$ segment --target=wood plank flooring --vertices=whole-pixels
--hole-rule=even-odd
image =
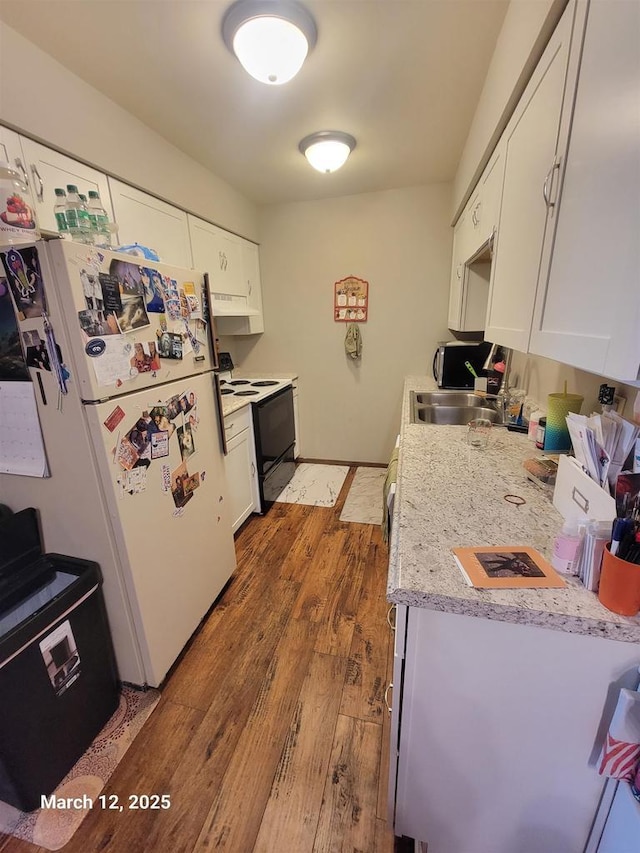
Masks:
[[[386,620],[387,550],[377,526],[342,522],[338,519],[356,469],[352,467],[334,508],[276,503],[265,517],[252,516],[235,538],[239,569],[163,688],[161,701],[102,793],[118,795],[122,803],[132,793],[169,793],[172,805],[168,811],[92,811],[63,851],[67,853],[145,853],[192,853],[212,850],[239,853],[393,853],[394,837],[385,819],[389,731],[384,696],[393,657],[391,633]],[[36,853],[43,849],[0,834],[0,853]]]

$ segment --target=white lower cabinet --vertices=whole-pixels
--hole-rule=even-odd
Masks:
[[[163,263],[188,268],[193,267],[192,260],[187,215],[184,211],[115,179],[109,178],[109,183],[114,213],[118,228],[118,240],[120,245],[137,243],[155,250]]]
[[[537,627],[399,605],[393,683],[390,776],[390,815],[396,836],[405,835],[428,844],[429,853],[571,853],[584,850],[604,783],[594,766],[593,752],[606,708],[610,685],[626,673],[637,674],[638,650],[634,644]]]
[[[250,405],[224,418],[225,435],[227,446],[227,454],[225,458],[225,469],[231,510],[232,526],[234,534],[249,515],[258,509],[259,499],[254,437]]]
[[[298,458],[300,451],[300,435],[299,420],[298,397],[298,379],[295,379],[292,386],[293,390],[294,423],[295,427],[294,459]]]

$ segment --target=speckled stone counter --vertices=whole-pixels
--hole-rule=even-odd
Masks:
[[[566,589],[484,590],[468,587],[455,563],[450,549],[463,546],[527,545],[538,549],[549,560],[553,541],[563,522],[548,493],[528,480],[521,463],[538,451],[525,435],[507,431],[505,427],[493,427],[486,450],[471,449],[466,442],[467,426],[439,426],[410,423],[410,391],[434,390],[434,380],[418,376],[406,378],[403,399],[397,491],[395,499],[389,563],[388,600],[395,603],[630,642],[640,642],[640,617],[631,618],[615,615],[601,605],[596,595],[586,590],[579,581],[569,577]],[[519,507],[504,500],[506,494],[521,496],[527,502]]]
[[[252,402],[256,402],[261,400],[278,390],[274,385],[265,389],[258,395],[247,397],[245,396],[241,397],[230,395],[224,395],[222,398],[222,412],[224,416],[234,413]],[[233,379],[260,379],[275,380],[287,384],[291,384],[297,378],[297,374],[291,373],[256,373],[234,372]]]

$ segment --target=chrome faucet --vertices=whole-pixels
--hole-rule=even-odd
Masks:
[[[512,357],[512,349],[501,346],[500,347],[504,355],[504,360],[505,368],[499,390],[496,394],[486,394],[486,399],[494,401],[498,410],[500,411],[503,424],[507,423],[507,411],[509,395],[508,392],[508,386]],[[484,369],[490,369],[492,365],[491,359],[499,345],[494,344],[490,353],[485,363]]]

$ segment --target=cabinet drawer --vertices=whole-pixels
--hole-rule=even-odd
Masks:
[[[250,427],[252,423],[251,409],[250,404],[231,414],[227,415],[224,419],[224,423],[225,435],[227,442],[232,439],[244,430]]]

